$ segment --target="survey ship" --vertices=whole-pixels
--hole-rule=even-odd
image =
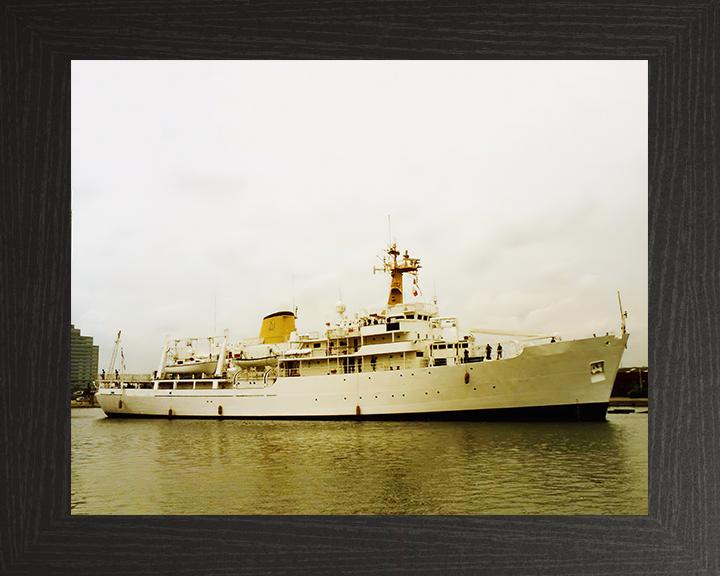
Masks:
[[[404,275],[413,277],[413,294],[417,294],[418,259],[400,253],[394,243],[386,249],[382,267],[373,270],[390,274],[390,290],[386,307],[348,315],[342,301],[336,305],[334,322],[328,322],[322,331],[299,333],[295,326],[297,310],[276,312],[263,318],[259,337],[230,342],[227,335],[208,338],[205,352],[198,351],[198,339],[178,339],[165,343],[158,369],[146,385],[102,382],[95,397],[108,417],[138,417],[352,419],[539,419],[605,420],[613,383],[629,336],[621,307],[621,336],[608,333],[603,336],[565,341],[557,334],[514,334],[493,332],[493,345],[481,330],[460,330],[457,318],[440,316],[437,304],[404,299]]]

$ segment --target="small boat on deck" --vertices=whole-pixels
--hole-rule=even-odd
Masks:
[[[218,360],[213,360],[191,359],[185,362],[181,360],[177,363],[167,367],[165,371],[168,374],[212,374],[216,371]]]
[[[182,375],[211,375],[216,372],[221,354],[221,349],[215,350],[217,346],[215,337],[211,337],[206,339],[194,338],[177,339],[168,344],[164,350],[162,362],[165,374]],[[199,351],[200,342],[207,340],[204,353]],[[213,350],[215,353],[213,358]]]

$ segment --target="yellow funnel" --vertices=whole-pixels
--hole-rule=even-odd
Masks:
[[[291,333],[295,331],[295,317],[293,313],[288,311],[281,311],[269,315],[263,318],[263,320],[259,337],[266,343],[275,343],[286,342],[289,338]]]

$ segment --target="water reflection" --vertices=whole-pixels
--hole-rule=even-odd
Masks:
[[[611,415],[608,423],[402,422],[356,422],[204,420],[109,420],[95,410],[73,411],[73,513],[119,514],[647,514],[647,414]]]

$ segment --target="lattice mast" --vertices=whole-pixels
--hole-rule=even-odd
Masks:
[[[408,273],[413,274],[417,279],[417,270],[421,267],[419,263],[419,259],[410,258],[408,254],[407,250],[400,261],[397,260],[401,253],[397,250],[395,242],[385,250],[386,255],[383,259],[383,268],[373,268],[373,273],[378,272],[389,272],[391,279],[388,306],[391,306],[403,303],[403,274]]]

